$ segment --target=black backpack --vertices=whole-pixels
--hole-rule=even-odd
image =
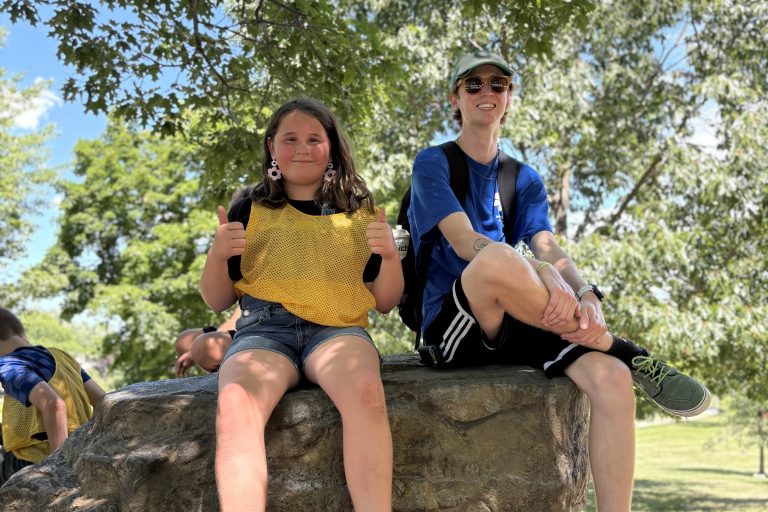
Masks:
[[[421,337],[422,311],[422,297],[434,241],[422,242],[418,262],[414,250],[414,243],[411,239],[406,255],[401,261],[405,284],[403,296],[398,307],[400,317],[406,326],[416,333],[415,350],[419,347]],[[515,216],[516,198],[515,189],[521,163],[500,151],[498,172],[498,185],[504,220],[504,232],[506,240],[511,240]],[[468,165],[464,153],[455,141],[449,141],[438,146],[445,152],[449,164],[450,174],[450,186],[455,195],[463,205],[468,189]],[[410,227],[407,212],[410,205],[411,191],[409,186],[402,199],[397,219],[397,223],[410,232]]]

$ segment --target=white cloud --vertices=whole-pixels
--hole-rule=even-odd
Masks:
[[[40,95],[32,99],[27,105],[23,105],[19,112],[14,118],[14,125],[19,128],[33,130],[37,130],[41,123],[48,118],[48,112],[52,107],[61,105],[63,103],[60,97],[50,90],[44,89]]]
[[[48,113],[52,108],[63,104],[62,99],[55,93],[47,88],[41,90],[39,95],[31,98],[25,98],[16,91],[0,91],[3,95],[3,101],[7,109],[5,115],[12,118],[14,127],[29,130],[37,130],[48,118]],[[42,78],[36,78],[35,84],[45,81]]]

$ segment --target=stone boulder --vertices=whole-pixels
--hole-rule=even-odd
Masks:
[[[488,511],[545,512],[582,510],[585,502],[588,473],[587,433],[589,412],[586,397],[566,378],[547,380],[541,372],[525,367],[494,366],[440,372],[420,366],[414,356],[386,357],[383,374],[394,443],[394,511]],[[135,384],[106,395],[91,422],[74,432],[63,446],[43,462],[20,471],[0,489],[0,510],[7,512],[75,511],[90,512],[218,511],[214,474],[214,423],[217,383],[215,375]],[[278,512],[329,512],[353,510],[343,475],[340,416],[320,388],[306,386],[288,393],[276,408],[266,430],[270,477],[268,510]]]

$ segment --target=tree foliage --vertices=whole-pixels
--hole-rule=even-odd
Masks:
[[[598,281],[610,293],[604,309],[613,330],[631,337],[705,380],[716,392],[735,391],[756,402],[767,395],[766,262],[768,107],[766,100],[768,6],[760,2],[666,0],[592,3],[584,1],[478,2],[325,1],[313,2],[115,2],[5,1],[0,6],[14,18],[46,24],[59,41],[60,57],[79,71],[65,87],[65,95],[95,111],[113,110],[116,117],[143,124],[171,138],[162,144],[143,133],[122,137],[123,125],[113,125],[103,141],[83,144],[77,156],[85,184],[68,186],[62,237],[47,260],[67,277],[46,276],[48,287],[67,291],[69,312],[99,307],[125,322],[123,331],[109,342],[123,366],[139,360],[140,348],[151,354],[129,374],[132,379],[161,374],[161,355],[173,330],[208,319],[196,292],[196,282],[213,219],[207,208],[255,175],[265,120],[282,100],[306,94],[324,101],[338,114],[356,146],[356,157],[379,202],[393,206],[403,191],[414,155],[438,134],[454,131],[447,107],[449,60],[460,51],[483,47],[502,52],[518,71],[518,93],[503,132],[518,152],[545,176],[558,234],[587,278]],[[128,167],[110,153],[131,155],[139,146],[152,155],[180,144],[181,135],[191,143],[175,154],[187,162],[177,168],[168,155],[150,177],[129,176],[154,160],[130,157]],[[376,326],[399,340],[390,318],[376,319]],[[702,145],[700,136],[709,129],[715,143]]]
[[[104,351],[115,356],[115,364],[128,382],[171,375],[174,335],[186,328],[220,322],[221,318],[208,311],[200,298],[197,285],[215,221],[215,210],[204,206],[200,181],[202,167],[188,144],[170,136],[164,140],[120,122],[111,122],[100,140],[80,141],[76,147],[74,173],[79,179],[60,184],[60,191],[63,195],[61,227],[57,242],[40,265],[25,275],[27,286],[45,295],[64,295],[63,316],[67,319],[86,310],[104,319],[109,332],[105,339]],[[59,269],[51,276],[50,269]]]
[[[521,71],[519,107],[513,109],[505,131],[523,157],[545,173],[557,230],[587,278],[600,281],[610,292],[605,308],[610,327],[631,337],[703,379],[717,392],[734,391],[758,402],[768,396],[767,365],[768,335],[761,319],[766,313],[768,273],[764,256],[768,239],[764,219],[768,217],[768,174],[765,169],[768,128],[765,69],[768,64],[764,33],[768,33],[768,9],[761,3],[661,2],[604,3],[595,8],[586,33],[569,32],[557,40],[550,55],[529,59]],[[702,141],[702,133],[711,133],[711,141]]]
[[[34,100],[48,85],[42,82],[27,88],[20,87],[21,76],[7,76],[7,70],[0,68],[0,177],[0,258],[0,270],[10,260],[24,256],[25,246],[33,227],[28,214],[38,211],[41,205],[40,198],[36,195],[40,185],[52,179],[53,175],[46,167],[48,153],[45,147],[46,140],[50,137],[53,128],[49,126],[39,130],[27,131],[15,127],[15,118],[31,106]],[[0,28],[0,46],[3,42],[4,32]]]
[[[124,119],[137,122],[163,134],[184,133],[203,149],[209,187],[221,191],[236,178],[242,181],[253,180],[253,170],[261,151],[259,137],[274,106],[297,95],[321,99],[336,112],[358,144],[358,159],[371,169],[370,178],[388,192],[395,183],[401,192],[414,150],[430,140],[443,121],[449,61],[456,50],[494,45],[503,40],[504,50],[529,53],[546,51],[561,26],[572,18],[583,23],[592,3],[588,0],[542,0],[523,2],[437,0],[430,2],[322,0],[318,1],[172,1],[104,0],[100,2],[5,0],[0,6],[13,20],[46,25],[58,43],[59,58],[77,70],[62,88],[65,99],[82,102],[88,111],[111,112]]]

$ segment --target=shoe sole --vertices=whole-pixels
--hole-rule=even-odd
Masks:
[[[704,387],[705,394],[701,402],[695,407],[691,409],[683,411],[669,409],[659,404],[651,399],[657,406],[666,412],[673,415],[683,417],[695,417],[707,410],[711,402],[711,395],[708,389]]]

